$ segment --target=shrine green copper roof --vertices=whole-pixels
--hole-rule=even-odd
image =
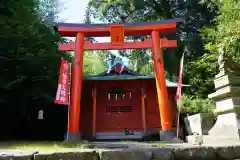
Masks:
[[[109,75],[107,76],[92,76],[84,77],[83,80],[101,81],[105,81],[122,80],[140,80],[155,79],[155,76],[153,75]],[[177,83],[172,82],[168,80],[166,80],[166,83],[167,87],[177,87]],[[185,87],[191,86],[189,85],[182,85]]]
[[[120,63],[116,63],[116,64],[112,66],[110,70],[116,72],[116,70],[118,67],[122,67],[122,65],[123,65],[123,69],[125,72],[125,74],[120,74],[108,73],[108,71],[107,70],[102,73],[99,74],[94,76],[85,76],[84,75],[83,80],[92,81],[106,81],[123,80],[146,80],[155,79],[155,75],[151,74],[145,75],[137,73],[128,68],[128,67]],[[169,87],[177,87],[177,83],[172,82],[166,79],[166,86]],[[187,87],[191,85],[182,85],[183,87]]]

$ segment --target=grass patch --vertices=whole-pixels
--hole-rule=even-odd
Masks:
[[[151,142],[146,142],[149,144],[153,147],[162,147],[167,145],[168,144],[170,143],[165,142],[153,141]]]
[[[148,145],[152,147],[162,147],[168,145],[166,144],[170,144],[166,142],[154,141],[121,141],[122,144],[134,144],[145,145],[143,144]]]
[[[11,149],[26,150],[30,150],[47,151],[53,152],[58,151],[79,151],[85,149],[90,149],[91,147],[88,143],[83,141],[83,142],[72,143],[66,142],[1,142],[0,144],[0,148],[3,149]]]
[[[47,141],[35,142],[24,141],[26,142],[20,141],[22,142],[16,141],[12,141],[14,142],[0,142],[0,149],[5,149],[24,150],[36,150],[40,152],[68,152],[81,151],[91,149],[96,149],[101,150],[101,146],[99,149],[99,147],[95,148],[94,144],[90,143],[86,141],[78,142],[51,142]],[[119,144],[130,145],[132,144],[141,146],[142,145],[148,145],[152,147],[162,147],[167,145],[169,143],[166,143],[155,141],[142,142],[134,141],[119,141]],[[110,143],[112,142],[108,142],[106,143]]]

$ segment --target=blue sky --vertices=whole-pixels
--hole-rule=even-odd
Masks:
[[[61,5],[61,11],[59,15],[60,19],[67,23],[82,23],[84,19],[85,10],[89,1],[90,0],[59,0]],[[110,40],[110,38],[109,37],[105,38],[107,37],[102,38],[102,37],[100,38],[96,38],[97,41],[105,42],[109,42]],[[123,58],[124,63],[127,64],[128,64],[129,60],[125,58]],[[119,56],[117,52],[116,51],[112,51],[112,53],[118,56]]]
[[[73,23],[81,23],[84,19],[85,9],[89,1],[90,0],[59,0],[60,2],[63,6],[61,6],[61,10],[62,10],[59,15],[61,19],[62,19],[66,22]]]
[[[61,11],[59,15],[61,20],[68,23],[82,23],[85,17],[84,18],[85,12],[85,10],[89,1],[90,0],[59,0],[60,2],[63,6],[61,6]],[[100,38],[96,38],[96,40],[103,42],[109,42],[110,40],[110,38],[108,37],[102,37]],[[100,23],[102,22],[97,22]]]

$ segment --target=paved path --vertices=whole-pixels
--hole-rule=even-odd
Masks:
[[[92,160],[96,158],[100,160],[107,160],[105,159],[114,160],[159,160],[166,159],[164,160],[183,159],[217,159],[221,158],[229,160],[240,158],[240,143],[231,144],[225,145],[224,144],[218,145],[217,144],[211,145],[204,145],[198,146],[185,143],[179,144],[166,144],[156,143],[156,147],[153,143],[129,142],[94,142],[89,144],[92,149],[86,149],[76,148],[67,150],[46,152],[34,150],[10,150],[0,149],[0,159],[17,160],[30,160],[28,159],[37,160],[60,160]]]
[[[97,148],[107,148],[111,149],[118,148],[143,148],[160,147],[175,147],[179,148],[194,147],[219,147],[236,146],[240,146],[240,142],[236,142],[229,144],[211,144],[195,145],[187,143],[162,143],[162,145],[159,141],[159,143],[153,143],[135,142],[100,142],[94,142],[89,144],[92,145],[90,146]]]

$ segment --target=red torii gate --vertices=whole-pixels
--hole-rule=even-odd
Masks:
[[[69,118],[68,139],[70,141],[75,141],[81,139],[80,132],[80,110],[81,92],[82,84],[83,62],[83,56],[85,50],[112,50],[131,49],[153,48],[153,56],[157,90],[161,121],[162,131],[160,132],[161,136],[160,137],[164,140],[173,138],[173,130],[172,126],[173,124],[174,116],[168,106],[168,95],[164,73],[164,68],[162,52],[162,48],[170,48],[177,47],[177,41],[175,40],[160,39],[160,34],[164,34],[174,32],[176,28],[178,22],[183,22],[183,19],[177,18],[178,19],[164,20],[156,22],[147,22],[120,24],[83,24],[61,23],[57,24],[55,27],[62,37],[76,37],[76,42],[70,42],[67,44],[59,44],[59,51],[74,51],[74,60],[72,76],[72,84],[71,101]],[[84,37],[106,37],[111,36],[111,43],[92,43],[88,41],[84,41]],[[143,41],[139,42],[124,42],[124,36],[143,36],[145,35],[151,35],[151,39],[147,39]],[[93,122],[94,124],[97,122]]]

